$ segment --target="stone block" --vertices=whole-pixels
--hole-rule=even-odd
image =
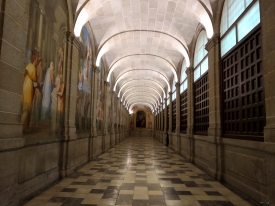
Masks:
[[[8,124],[0,123],[0,129],[1,133],[0,134],[0,138],[6,139],[11,138],[20,138],[22,135],[22,125],[20,124]]]
[[[24,7],[26,7],[26,0],[21,1],[23,2],[19,1],[6,1],[5,13],[7,13],[18,25],[18,27],[22,27],[23,30],[26,34],[28,30],[28,23],[29,21],[28,14],[25,13]],[[25,6],[24,4],[25,2]]]
[[[266,32],[262,39],[263,39],[263,55],[268,55],[269,55],[275,51],[275,41],[274,36],[275,30],[275,26],[270,29],[270,30]],[[265,59],[266,56],[264,56]]]
[[[1,184],[5,184],[4,182],[6,178],[13,178],[13,176],[17,177],[19,168],[19,153],[16,149],[15,151],[12,151],[0,152],[0,179]],[[4,186],[0,186],[2,187]],[[1,188],[3,189],[5,188]],[[0,191],[2,191],[1,189]]]
[[[23,90],[23,84],[24,76],[22,72],[23,71],[18,70],[2,61],[0,61],[0,69],[1,67],[0,74],[0,89],[9,91],[21,95]]]
[[[23,146],[25,142],[25,139],[21,138],[14,138],[10,139],[0,139],[0,151],[3,150],[9,150],[19,148]]]
[[[18,188],[16,184],[15,186],[11,187],[10,187],[7,189],[1,192],[0,193],[0,205],[3,206],[1,205],[5,206],[9,206],[12,205],[17,206],[19,202],[18,195]]]
[[[16,123],[16,124],[20,122],[20,119],[21,115],[13,113],[1,112],[0,113],[0,122],[12,123]]]
[[[24,70],[26,65],[25,60],[25,50],[23,51],[21,51],[17,49],[5,41],[2,41],[1,55],[1,59],[9,64],[23,73]],[[10,33],[9,35],[11,35]]]
[[[1,95],[0,102],[0,111],[3,111],[17,114],[21,113],[21,107],[22,97],[19,95],[18,94],[9,92],[4,90],[0,90],[0,97]]]
[[[226,161],[225,162],[225,166],[226,170],[228,170],[239,176],[240,180],[244,178],[259,184],[266,185],[266,162],[264,158],[261,158],[256,156],[241,154],[243,153],[234,152],[226,150],[225,153],[225,157]]]

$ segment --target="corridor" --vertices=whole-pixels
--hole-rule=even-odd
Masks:
[[[64,179],[57,184],[25,204],[25,206],[67,206],[122,205],[131,205],[135,206],[139,205],[143,206],[148,205],[173,205],[208,206],[212,205],[217,206],[246,206],[251,205],[218,182],[212,179],[198,168],[184,160],[184,159],[152,138],[147,137],[133,138],[127,139],[101,155],[94,161],[87,164],[72,175]]]

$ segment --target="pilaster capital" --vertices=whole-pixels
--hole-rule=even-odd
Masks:
[[[186,74],[189,75],[193,73],[194,72],[194,68],[192,67],[188,67],[186,70]]]
[[[220,34],[218,33],[214,35],[213,36],[212,38],[208,40],[207,44],[205,45],[205,49],[209,52],[213,47],[219,43],[220,43]]]
[[[74,37],[74,33],[73,36],[74,38],[72,40],[72,44],[79,50],[81,50],[82,46],[82,44],[79,39],[75,36]]]
[[[98,74],[100,71],[100,70],[97,66],[93,65],[92,68],[92,70],[93,72]]]
[[[41,15],[45,15],[45,7],[43,5],[39,5],[40,13]]]
[[[110,83],[106,81],[104,81],[104,85],[107,87],[110,86]]]
[[[72,32],[68,31],[66,33],[66,38],[67,42],[68,42],[72,43],[74,38],[75,38],[75,37]]]

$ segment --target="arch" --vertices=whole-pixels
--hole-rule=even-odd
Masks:
[[[128,72],[134,72],[132,73],[144,70],[142,69],[134,69],[136,70],[128,71],[124,73],[120,76],[119,76],[115,82],[114,86],[114,90],[115,89],[118,83],[123,77],[125,74],[126,76]],[[166,76],[161,75],[163,76],[163,79],[167,85],[169,93],[171,90],[171,89],[170,85],[168,81],[165,77]],[[151,70],[150,71],[155,72],[159,73],[157,71]],[[142,81],[144,81],[143,79]]]
[[[136,105],[141,105],[148,106],[151,110],[153,114],[154,110],[150,104],[141,102],[137,102],[139,103],[135,103],[130,106],[129,106],[128,110],[130,114],[130,110],[132,110],[132,108]]]
[[[163,91],[164,97],[165,99],[166,95],[165,92],[163,88],[158,82],[151,80],[147,79],[149,80],[146,79],[141,81],[148,81],[149,81],[153,83]],[[135,81],[140,81],[139,79],[132,79],[134,80],[130,80],[123,84],[120,88],[118,95],[119,98],[120,96],[121,90],[129,83]],[[114,92],[116,88],[114,86]]]
[[[147,87],[143,86],[134,86],[129,88],[123,93],[123,94],[121,98],[122,100],[124,96],[124,95],[132,89],[137,87],[138,88],[144,88],[144,91],[141,92],[144,92],[149,89],[155,91],[159,96],[162,103],[162,97],[158,91],[156,89],[152,87],[148,87],[146,86]]]
[[[124,102],[131,96],[136,95],[142,94],[146,95],[150,95],[149,96],[154,98],[157,102],[158,103],[159,103],[159,99],[156,97],[158,96],[156,96],[152,93],[144,91],[138,91],[134,92],[125,97]]]
[[[139,95],[139,96],[132,97],[128,99],[127,100],[126,104],[128,105],[130,101],[131,102],[133,100],[135,100],[140,97],[141,97],[147,100],[152,100],[152,103],[153,101],[155,108],[157,106],[157,102],[154,98],[147,96],[143,95]]]
[[[128,110],[130,110],[134,107],[133,106],[138,104],[142,105],[149,106],[152,112],[156,111],[155,110],[155,109],[150,102],[143,102],[139,101],[141,102],[137,101],[139,102],[133,102],[129,104]]]
[[[99,66],[101,57],[111,49],[107,48],[106,49],[107,43],[108,41],[114,37],[125,33],[136,32],[149,32],[158,33],[164,35],[169,38],[170,38],[170,40],[177,42],[180,47],[176,46],[178,47],[175,46],[174,50],[178,51],[179,53],[183,55],[186,60],[188,65],[190,65],[189,51],[187,46],[186,42],[181,42],[181,41],[170,34],[161,31],[149,30],[144,30],[140,29],[142,30],[129,30],[114,34],[114,35],[109,38],[99,46],[97,59],[96,62],[96,66]]]
[[[178,77],[177,75],[175,66],[169,61],[166,59],[160,56],[151,54],[130,54],[132,55],[128,55],[123,57],[119,59],[113,63],[111,65],[109,69],[109,71],[107,77],[107,82],[109,82],[112,72],[117,68],[119,67],[115,67],[115,65],[126,58],[134,56],[139,56],[137,55],[144,56],[152,56],[156,57],[165,61],[170,65],[171,65],[171,67],[167,67],[173,72],[174,76],[175,78],[176,76],[176,80],[178,83]]]

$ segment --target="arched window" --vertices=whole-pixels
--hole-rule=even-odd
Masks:
[[[187,69],[186,65],[186,61],[184,60],[182,65],[181,74],[180,80],[181,84],[180,89],[180,93],[181,93],[187,89],[188,81],[187,83],[187,78],[186,69]]]
[[[175,84],[176,84],[175,78],[173,79],[172,88],[172,100],[173,102],[176,98],[176,88]]]
[[[205,30],[202,30],[199,35],[196,43],[194,59],[194,65],[195,69],[194,74],[194,81],[195,81],[201,77],[208,69],[208,58],[207,54],[208,54],[207,50],[205,50],[205,46],[208,41],[207,39],[207,35]]]
[[[186,66],[186,61],[184,60],[182,65],[181,74],[180,83],[181,81],[180,92],[180,132],[182,133],[186,133],[187,125],[187,89],[188,83],[186,71],[187,67]]]
[[[222,77],[222,88],[223,136],[234,138],[254,140],[263,140],[263,129],[265,125],[265,106],[263,87],[262,52],[262,38],[260,24],[260,15],[259,0],[225,0],[223,10],[220,29],[221,37],[221,61],[222,67],[221,71]]]
[[[206,43],[208,42],[207,37],[206,31],[202,30],[199,35],[197,39],[195,50],[194,59],[194,68],[195,66],[194,75],[194,94],[195,92],[194,101],[195,114],[194,119],[194,133],[196,134],[200,134],[207,135],[208,131],[209,123],[209,107],[208,94],[209,96],[208,89],[208,53],[206,49],[205,48]]]
[[[260,23],[260,14],[259,1],[247,0],[225,0],[223,10],[221,21],[220,31],[221,35],[221,56],[223,56],[232,48],[239,42],[254,28]]]

